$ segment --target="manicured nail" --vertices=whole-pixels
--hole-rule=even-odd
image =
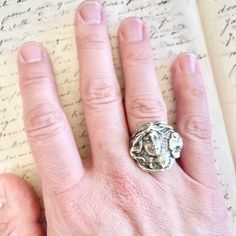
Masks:
[[[102,8],[100,4],[98,2],[94,1],[88,1],[84,2],[80,5],[79,10],[80,15],[84,21],[88,23],[89,24],[100,24],[102,20]]]
[[[182,73],[185,74],[192,74],[196,72],[196,64],[197,66],[196,56],[193,54],[184,54],[179,57],[179,67]]]
[[[128,19],[122,22],[121,28],[121,32],[124,38],[127,42],[135,42],[143,40],[143,22],[140,20],[136,18],[130,18],[132,19]]]
[[[42,59],[43,55],[42,51],[42,47],[38,44],[34,43],[36,44],[28,44],[24,45],[21,49],[21,53],[22,59],[23,59],[25,63],[33,63],[40,62]]]
[[[0,182],[0,209],[4,207],[4,205],[6,202],[6,191],[5,186],[3,182]]]

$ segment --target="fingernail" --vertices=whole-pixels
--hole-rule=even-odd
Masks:
[[[5,184],[2,182],[0,182],[0,209],[4,207],[4,205],[6,202],[6,193]]]
[[[23,59],[25,63],[33,63],[40,62],[42,59],[42,50],[41,46],[35,43],[36,44],[28,44],[22,47],[21,49],[21,53],[22,59]]]
[[[84,21],[90,24],[97,24],[101,23],[102,19],[102,10],[101,6],[98,2],[94,1],[86,1],[80,5],[79,10],[80,15]]]
[[[182,73],[185,74],[192,74],[196,72],[196,64],[197,66],[196,56],[193,54],[184,54],[179,57],[179,67]]]
[[[140,20],[136,18],[131,18],[133,19],[128,19],[122,22],[121,28],[121,32],[124,38],[127,42],[135,42],[143,40],[143,22]]]

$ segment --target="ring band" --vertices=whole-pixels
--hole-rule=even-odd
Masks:
[[[168,125],[163,122],[146,122],[139,125],[137,129],[134,133],[131,138],[130,145],[130,153],[131,157],[135,160],[140,168],[145,171],[150,172],[162,172],[166,170],[171,168],[176,159],[180,157],[180,155],[183,145],[183,141],[181,137],[172,127]]]

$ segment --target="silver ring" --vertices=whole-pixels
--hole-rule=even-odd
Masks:
[[[139,125],[137,129],[134,133],[131,138],[130,145],[130,153],[131,157],[135,160],[140,168],[145,171],[150,172],[161,172],[171,168],[176,159],[180,157],[181,152],[183,145],[183,141],[181,137],[178,133],[174,131],[172,127],[168,125],[163,122],[146,122]]]

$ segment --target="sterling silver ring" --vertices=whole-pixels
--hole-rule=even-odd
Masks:
[[[146,122],[139,125],[137,129],[134,133],[131,138],[130,145],[130,153],[131,157],[135,160],[140,168],[145,171],[150,172],[161,172],[171,168],[176,159],[180,157],[181,152],[183,145],[183,141],[181,137],[178,133],[174,131],[172,127],[168,125],[163,122]]]

